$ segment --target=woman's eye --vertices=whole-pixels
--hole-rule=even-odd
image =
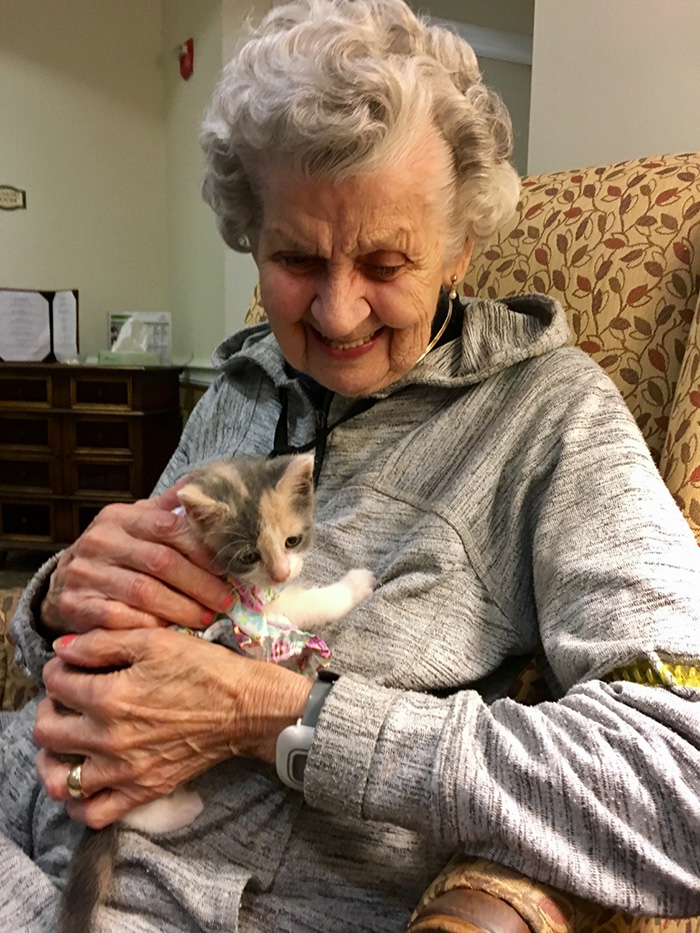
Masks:
[[[252,550],[244,552],[238,556],[238,561],[242,564],[247,566],[251,566],[259,561],[260,557],[259,552]]]
[[[292,271],[307,271],[315,267],[320,261],[318,257],[304,255],[288,254],[278,256],[278,260],[283,267]]]
[[[302,543],[303,537],[302,535],[298,535],[294,536],[286,537],[285,543],[285,547],[290,550],[298,547]]]
[[[371,264],[366,267],[366,271],[369,276],[381,280],[389,280],[394,278],[402,271],[403,267],[402,265],[377,265]]]

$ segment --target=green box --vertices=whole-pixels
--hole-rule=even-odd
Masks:
[[[106,350],[100,350],[98,356],[98,364],[103,365],[126,366],[158,366],[161,364],[160,351],[125,352]]]

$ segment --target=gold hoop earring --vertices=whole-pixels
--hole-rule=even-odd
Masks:
[[[430,342],[421,356],[417,360],[415,365],[423,360],[427,354],[431,351],[441,338],[450,322],[453,310],[453,302],[457,297],[456,284],[458,279],[456,275],[451,276],[451,288],[448,296],[449,302],[447,312],[443,323],[435,336]]]

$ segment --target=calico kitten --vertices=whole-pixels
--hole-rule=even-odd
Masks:
[[[352,569],[339,582],[325,587],[303,588],[290,583],[301,571],[305,555],[313,540],[314,525],[313,454],[299,454],[268,460],[231,460],[214,463],[192,474],[189,483],[178,491],[178,497],[185,510],[193,532],[212,552],[229,575],[246,585],[277,591],[265,605],[265,611],[286,616],[294,626],[319,631],[327,622],[339,620],[373,592],[374,578],[368,570]]]
[[[206,545],[238,589],[248,587],[266,593],[264,612],[285,616],[295,627],[319,631],[326,622],[339,620],[373,592],[374,578],[368,570],[352,569],[341,580],[328,586],[305,589],[290,582],[298,576],[312,541],[314,517],[313,454],[300,454],[269,460],[231,460],[215,462],[194,472],[177,494],[193,534]],[[118,823],[97,831],[87,827],[70,863],[67,884],[63,892],[59,933],[89,933],[96,907],[106,899],[112,884],[117,851]],[[168,796],[137,808],[123,818],[123,824],[149,832],[167,832],[188,825],[204,807],[198,794],[181,786]]]

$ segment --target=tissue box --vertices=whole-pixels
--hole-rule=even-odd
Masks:
[[[125,352],[106,350],[101,350],[98,355],[98,364],[103,365],[126,366],[157,366],[161,365],[161,354],[157,351]]]
[[[132,351],[137,353],[144,351],[158,353],[160,364],[164,366],[171,365],[171,315],[167,312],[108,312],[108,346],[114,352]],[[120,347],[115,345],[123,331],[128,334],[130,328],[139,333],[140,346]],[[134,365],[144,365],[139,362]],[[153,365],[149,361],[146,365]]]

